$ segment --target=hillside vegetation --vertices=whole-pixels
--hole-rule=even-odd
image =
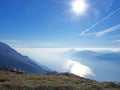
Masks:
[[[6,70],[0,70],[0,90],[120,90],[120,84],[115,82],[99,82],[92,80],[80,77],[77,76],[72,74],[66,73],[61,73],[57,74],[59,73],[53,74],[27,74],[23,73],[13,72]]]

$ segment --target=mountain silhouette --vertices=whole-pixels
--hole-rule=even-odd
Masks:
[[[52,72],[50,70],[45,67],[42,67],[45,65],[40,65],[33,61],[33,60],[26,56],[24,56],[19,53],[15,50],[11,48],[11,47],[6,44],[2,42],[0,42],[0,66],[5,67],[13,67],[21,70],[27,73],[43,73],[41,74]]]

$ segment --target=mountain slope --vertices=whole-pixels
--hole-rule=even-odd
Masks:
[[[23,70],[21,71],[25,71],[27,73],[48,73],[49,71],[37,64],[29,58],[26,56],[24,56],[19,53],[13,49],[9,46],[4,43],[0,42],[0,66],[7,67],[13,67]]]
[[[18,74],[14,72],[4,71],[6,70],[0,70],[0,90],[120,90],[120,83],[114,82],[97,82],[97,81],[84,78],[76,76],[76,75],[68,73],[46,74]]]

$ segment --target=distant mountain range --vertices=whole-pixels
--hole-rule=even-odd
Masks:
[[[3,67],[10,67],[19,69],[27,73],[42,73],[42,74],[46,73],[50,73],[53,71],[51,71],[44,66],[43,65],[39,65],[33,61],[33,60],[26,56],[24,56],[19,53],[6,44],[1,42],[0,43],[0,66]]]
[[[108,51],[110,52],[98,51],[86,50],[80,51],[74,50],[70,50],[69,49],[68,54],[73,56],[73,57],[86,59],[90,59],[91,61],[91,59],[98,60],[107,60],[111,61],[112,60],[116,61],[120,61],[120,52],[116,52]]]

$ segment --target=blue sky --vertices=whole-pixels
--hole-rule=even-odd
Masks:
[[[73,48],[71,47],[79,48],[77,47],[84,48],[110,48],[108,47],[115,48],[120,48],[120,8],[119,3],[120,5],[120,0],[82,0],[86,2],[87,7],[82,14],[78,15],[74,12],[72,10],[71,2],[73,2],[76,0],[0,0],[0,41],[6,42],[7,43],[15,47],[50,47],[64,47]]]

